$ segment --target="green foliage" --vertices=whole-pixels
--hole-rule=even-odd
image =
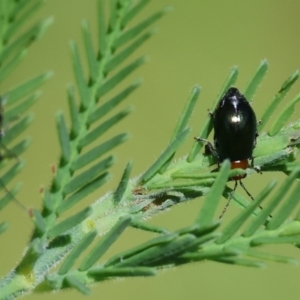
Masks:
[[[155,276],[160,269],[204,260],[262,268],[267,260],[295,264],[295,259],[264,252],[261,247],[268,244],[287,244],[298,245],[300,241],[299,213],[293,213],[298,202],[299,184],[287,197],[287,192],[300,177],[300,164],[296,161],[300,137],[299,127],[300,121],[286,126],[299,97],[294,98],[279,115],[268,133],[261,133],[254,153],[256,166],[263,171],[282,171],[288,176],[276,193],[272,193],[276,185],[275,181],[270,182],[261,192],[252,203],[237,193],[232,194],[234,202],[244,209],[223,228],[218,217],[217,208],[222,197],[229,198],[233,192],[226,184],[228,179],[239,174],[252,174],[254,170],[230,170],[230,163],[224,160],[219,172],[210,173],[209,168],[216,163],[211,156],[202,153],[203,143],[195,141],[186,157],[174,160],[175,154],[190,134],[188,123],[200,93],[200,87],[194,87],[165,149],[155,162],[140,177],[131,179],[132,162],[128,163],[117,188],[93,204],[70,216],[65,216],[66,212],[73,209],[91,193],[106,183],[110,177],[110,168],[116,162],[111,151],[128,139],[128,133],[121,133],[103,141],[103,135],[132,112],[131,106],[115,113],[117,107],[141,84],[138,80],[108,98],[106,93],[111,92],[131,73],[146,61],[143,57],[127,62],[136,49],[152,36],[154,31],[149,27],[168,12],[169,8],[154,14],[132,27],[130,23],[149,1],[114,0],[110,2],[108,22],[106,21],[104,1],[97,0],[99,41],[94,41],[87,21],[82,21],[82,31],[88,69],[83,66],[76,42],[70,42],[71,56],[76,83],[68,87],[68,101],[71,120],[70,130],[63,112],[59,112],[56,117],[56,124],[61,151],[60,159],[50,187],[44,193],[41,212],[33,208],[32,218],[35,228],[23,258],[13,271],[0,281],[0,299],[12,299],[24,293],[49,291],[74,288],[84,294],[90,294],[89,286],[94,283],[119,277],[138,276]],[[4,80],[23,58],[25,49],[43,33],[49,24],[49,20],[38,23],[14,40],[13,36],[35,10],[41,6],[43,1],[6,1],[1,2],[1,30],[0,59],[3,64],[0,69],[0,80]],[[32,121],[31,115],[23,116],[39,96],[36,90],[48,79],[51,73],[47,73],[29,80],[6,93],[7,106],[12,106],[4,115],[10,120],[19,117],[15,125],[10,127],[2,143],[18,156],[26,150],[29,140],[25,139],[15,145],[10,145]],[[190,226],[171,232],[164,228],[147,224],[144,220],[177,204],[195,199],[206,195],[197,216]],[[105,261],[101,261],[103,256],[118,239],[128,226],[157,233],[156,237],[142,244],[112,256]],[[284,83],[263,115],[260,131],[298,78],[298,71]],[[251,101],[268,69],[268,63],[264,60],[250,79],[244,93]],[[212,112],[226,90],[236,82],[239,68],[234,67],[231,71],[212,106]],[[18,160],[1,178],[3,184],[8,184],[23,167],[24,163]],[[0,199],[0,210],[7,205],[19,189],[17,184]],[[208,117],[199,131],[199,137],[206,139],[212,130],[212,119]],[[0,225],[0,234],[6,230],[8,224],[3,221]],[[113,113],[113,117],[107,118],[108,113]],[[262,201],[264,209],[260,209]]]
[[[27,137],[20,140],[20,135],[26,130],[33,120],[32,114],[27,114],[28,110],[36,101],[41,94],[36,90],[51,77],[52,73],[47,71],[47,73],[39,75],[16,86],[1,95],[0,104],[1,122],[0,126],[1,134],[0,146],[1,150],[0,168],[2,169],[1,178],[1,187],[4,191],[4,195],[0,200],[0,211],[12,200],[16,201],[24,210],[25,208],[21,203],[17,201],[15,197],[20,188],[19,182],[9,190],[6,187],[24,167],[24,162],[20,157],[28,147],[31,140]],[[26,31],[23,30],[23,26],[28,19],[43,3],[43,1],[6,1],[1,1],[0,8],[0,83],[4,82],[10,75],[16,69],[26,56],[31,44],[41,38],[53,20],[50,18],[37,23]],[[16,163],[5,172],[4,168],[10,159]],[[8,227],[3,225],[1,228],[1,233]]]

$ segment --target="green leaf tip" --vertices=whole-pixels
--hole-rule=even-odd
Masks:
[[[23,169],[25,165],[25,161],[19,161],[11,167],[5,174],[1,176],[1,180],[3,184],[1,185],[0,183],[0,189],[2,189]]]
[[[153,176],[159,172],[159,171],[169,159],[178,149],[182,144],[187,137],[191,130],[188,128],[178,134],[176,138],[167,148],[160,156],[152,166],[141,176],[139,180],[139,184],[145,183],[150,180]]]
[[[38,88],[46,81],[50,78],[51,78],[53,74],[52,70],[41,75],[39,75],[19,85],[8,92],[7,91],[6,95],[9,100],[9,104],[12,104],[19,100],[23,97],[32,92],[34,92]]]
[[[138,48],[157,32],[157,30],[149,30],[151,31],[147,32],[138,38],[123,50],[111,58],[108,62],[106,66],[105,71],[106,73],[110,72],[120,65],[123,62]]]
[[[51,26],[54,21],[54,17],[52,16],[49,17],[45,19],[45,20],[41,22],[40,27],[38,33],[36,37],[39,38],[41,38],[45,33],[47,29]]]
[[[270,119],[278,106],[280,104],[299,77],[299,72],[298,70],[288,78],[284,82],[279,90],[274,97],[270,105],[269,105],[264,113],[261,118],[262,122],[258,125],[258,129],[260,133],[265,126],[267,122],[266,121]]]
[[[195,86],[192,90],[191,94],[187,102],[184,107],[184,108],[176,125],[174,132],[172,136],[171,141],[175,140],[178,134],[184,130],[187,126],[196,104],[199,96],[200,94],[201,89],[199,86]]]
[[[0,68],[0,82],[3,82],[15,69],[23,60],[26,55],[27,55],[27,51],[25,50],[24,50],[19,53],[18,53],[5,65]]]
[[[98,67],[97,58],[95,52],[94,52],[92,40],[91,33],[87,20],[83,20],[82,23],[82,29],[84,41],[85,46],[86,56],[88,62],[90,74],[90,78],[94,84],[97,80],[98,74],[98,70],[97,65]]]
[[[116,136],[97,146],[92,149],[84,154],[80,155],[76,160],[75,159],[71,166],[71,170],[74,171],[78,170],[86,166],[90,163],[96,160],[108,152],[125,142],[129,139],[129,134],[125,133]]]
[[[96,99],[100,100],[100,98],[106,94],[119,84],[122,81],[135,70],[146,62],[146,60],[147,60],[145,56],[142,56],[131,63],[119,71],[118,72],[118,73],[111,77],[106,80],[98,89],[96,93]]]
[[[151,1],[149,0],[140,0],[142,1],[138,1],[125,15],[121,23],[122,27],[126,26],[141,10]]]
[[[196,223],[200,224],[201,226],[205,226],[211,223],[213,219],[216,210],[224,190],[224,188],[227,182],[230,170],[230,164],[229,160],[225,160],[222,164],[221,168],[213,185],[208,195],[207,195],[203,205],[196,220]]]
[[[298,265],[298,261],[292,258],[284,256],[271,254],[269,253],[262,252],[252,248],[253,249],[250,249],[245,253],[247,256],[259,259],[267,260],[276,262],[290,264],[294,265]]]
[[[126,117],[134,110],[133,106],[129,105],[129,106],[121,111],[102,123],[98,126],[85,135],[79,142],[79,147],[82,148],[88,145],[93,142],[101,136],[111,128]]]
[[[115,162],[115,160],[114,156],[109,156],[93,166],[89,169],[81,173],[72,179],[71,180],[70,182],[65,185],[63,189],[63,193],[66,195],[76,191],[90,183],[92,180],[96,178],[107,169],[111,167]]]
[[[91,181],[86,185],[84,186],[62,202],[60,206],[58,207],[56,212],[60,215],[74,206],[82,200],[87,196],[98,189],[110,180],[111,176],[108,172],[105,172],[97,177],[97,178]]]
[[[168,7],[163,10],[155,13],[150,16],[139,23],[135,26],[122,33],[115,41],[114,45],[113,46],[114,48],[118,48],[124,45],[132,40],[136,37],[155,22],[162,17],[167,13],[170,12],[170,8]]]
[[[159,245],[148,248],[141,252],[128,258],[123,260],[116,264],[116,267],[120,267],[139,266],[154,266],[165,260],[169,258],[178,256],[186,251],[191,247],[196,239],[195,235],[189,234],[183,234],[185,235],[179,236],[170,242],[162,245]]]
[[[40,212],[35,209],[33,209],[34,218],[34,222],[38,231],[42,234],[41,235],[45,233],[46,231],[46,225],[44,219],[40,213]]]
[[[134,91],[141,85],[142,81],[141,79],[138,79],[118,94],[99,107],[93,112],[90,115],[88,119],[88,125],[90,125],[97,121],[103,117],[111,111],[119,104],[123,101]]]
[[[71,275],[68,275],[65,277],[65,281],[69,286],[74,288],[80,292],[85,295],[89,295],[91,294],[91,290],[83,283],[78,279],[75,277]]]
[[[56,116],[57,127],[59,138],[61,148],[62,152],[62,163],[63,165],[69,162],[71,152],[70,151],[70,144],[69,135],[66,123],[65,122],[64,116],[62,112],[58,112]]]
[[[0,235],[5,232],[8,228],[8,223],[6,222],[2,222],[0,225]]]
[[[71,55],[73,66],[74,73],[79,92],[81,103],[83,108],[86,109],[88,106],[88,99],[90,99],[90,93],[88,89],[87,84],[84,73],[81,61],[79,54],[79,51],[77,45],[74,41],[71,41],[70,44]]]
[[[145,277],[146,276],[152,276],[157,275],[158,271],[154,268],[144,267],[132,267],[112,268],[108,269],[99,267],[94,267],[96,268],[92,268],[87,272],[89,276],[93,278],[98,281],[100,281],[108,277],[126,277],[141,276]]]
[[[61,266],[58,272],[58,274],[63,275],[70,271],[70,270],[76,261],[80,256],[91,244],[96,237],[97,236],[97,232],[95,231],[91,231],[84,236],[79,243],[75,246],[71,252],[67,257]]]
[[[244,95],[250,103],[262,81],[265,76],[268,69],[268,63],[266,59],[262,60],[258,68],[252,78],[251,78],[249,83],[245,90]]]
[[[297,184],[294,189],[292,193],[289,196],[284,202],[278,211],[274,214],[272,219],[268,222],[267,229],[270,230],[274,230],[278,228],[290,215],[293,211],[299,202],[300,186],[299,184]],[[289,178],[287,178],[283,185],[285,185],[286,188],[288,184],[290,189],[292,182],[292,180],[298,177],[300,171],[300,167],[298,166],[292,173]],[[285,195],[286,193],[282,194]]]
[[[274,136],[275,135],[281,130],[288,120],[293,114],[295,110],[295,106],[300,100],[300,94],[298,94],[281,112],[276,119],[270,129],[268,133],[270,136]]]
[[[91,207],[87,207],[80,212],[70,217],[63,221],[62,221],[56,225],[51,229],[50,229],[48,233],[48,237],[52,239],[64,233],[80,223],[91,215],[92,211],[92,209]]]
[[[114,198],[114,204],[115,206],[119,204],[122,199],[125,192],[127,188],[130,177],[131,172],[133,163],[132,161],[129,161],[124,171],[120,182],[117,188],[114,193],[113,200]]]

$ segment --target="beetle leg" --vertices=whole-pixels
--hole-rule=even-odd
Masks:
[[[205,148],[205,154],[212,154],[219,162],[219,156],[216,150],[211,143],[207,140],[202,138],[196,137],[193,138],[196,140],[196,141],[206,143]]]
[[[231,193],[230,193],[225,206],[222,211],[221,216],[220,214],[219,219],[223,219],[222,218],[224,215],[230,203],[232,198],[233,198],[234,193],[237,187],[237,181],[235,181],[235,184],[233,189]]]

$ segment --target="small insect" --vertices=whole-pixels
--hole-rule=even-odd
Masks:
[[[256,116],[247,99],[241,94],[237,88],[231,87],[225,94],[220,101],[215,111],[211,115],[213,120],[214,132],[214,146],[207,140],[200,138],[195,138],[197,141],[206,142],[206,149],[217,158],[219,164],[226,159],[229,159],[231,163],[231,169],[241,168],[246,170],[249,166],[249,160],[251,160],[251,167],[254,167],[254,159],[252,155],[254,149],[256,145],[256,140],[258,136]],[[242,187],[250,198],[255,200],[245,187],[241,180],[246,177],[246,173],[245,175],[238,175],[230,178],[235,181],[233,192],[236,190],[238,181]],[[220,216],[222,218],[229,204],[233,194],[232,194],[228,199],[227,203]]]
[[[7,129],[8,124],[5,124],[4,119],[4,105],[6,101],[6,98],[2,96],[0,96],[0,148],[4,149],[8,157],[13,157],[17,160],[19,161],[19,159],[17,155],[9,149],[6,146],[3,142],[3,139],[5,135],[5,133]],[[0,180],[0,184],[8,195],[23,209],[27,211],[27,210],[24,205],[19,202],[14,196],[7,188],[3,182],[4,181]],[[0,154],[0,162],[2,162],[6,156],[3,156],[1,152]]]

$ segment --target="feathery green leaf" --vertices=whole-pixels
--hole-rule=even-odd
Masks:
[[[49,18],[44,20],[36,24],[16,39],[11,43],[6,46],[0,54],[0,62],[2,63],[7,60],[10,56],[22,51],[24,48],[28,48],[30,44],[31,44],[42,36],[46,31],[53,21],[52,17]]]
[[[17,5],[13,6],[9,16],[12,21],[14,22],[10,22],[10,26],[7,29],[6,33],[4,37],[5,40],[9,40],[18,30],[22,28],[22,26],[39,8],[43,5],[45,1],[37,1],[35,4],[34,1],[18,1],[21,2]],[[23,10],[21,15],[17,16],[18,11],[20,12],[21,7]],[[27,9],[24,9],[25,4],[29,4],[29,8],[28,6]]]
[[[116,48],[120,47],[129,42],[139,35],[142,32],[155,22],[162,17],[171,10],[171,7],[167,7],[162,11],[156,13],[149,17],[145,20],[139,23],[139,24],[132,28],[122,33],[116,40],[114,44],[115,49]]]
[[[194,108],[196,104],[201,91],[201,87],[195,86],[192,91],[190,96],[186,104],[177,123],[171,139],[171,142],[175,140],[178,135],[188,126],[188,123],[193,112]]]
[[[146,62],[146,58],[144,57],[140,57],[130,64],[122,69],[116,74],[110,78],[105,81],[98,89],[96,93],[96,98],[98,102],[100,98],[101,97],[110,91],[129,75],[140,66]]]
[[[277,117],[275,120],[268,133],[271,136],[273,136],[279,132],[283,127],[288,120],[292,115],[294,112],[295,105],[300,101],[300,94],[298,94],[281,112]]]
[[[175,256],[185,252],[186,249],[193,243],[196,238],[190,234],[186,234],[176,238],[176,239],[166,244],[158,246],[154,246],[143,251],[126,259],[124,259],[115,265],[118,268],[133,266],[150,266],[159,262],[171,256]]]
[[[139,178],[139,182],[140,184],[145,183],[151,179],[161,168],[168,160],[173,154],[182,144],[187,137],[187,136],[190,132],[190,131],[189,127],[179,134],[176,138],[167,148],[160,156],[152,166]]]
[[[6,93],[6,95],[8,99],[8,104],[10,105],[21,99],[21,98],[30,93],[35,91],[38,88],[46,81],[50,78],[52,77],[53,73],[51,72],[47,72],[47,73],[40,75],[37,76],[33,78],[18,86]]]
[[[259,132],[261,132],[264,127],[269,119],[270,119],[275,110],[285,97],[291,88],[298,79],[299,77],[299,72],[298,70],[290,76],[282,85],[280,89],[276,95],[274,97],[272,101],[268,106],[261,118],[262,122],[258,125]]]
[[[259,214],[249,225],[246,229],[243,234],[245,237],[253,235],[258,229],[267,219],[269,215],[271,215],[274,210],[282,200],[283,200],[287,190],[289,189],[299,173],[299,168],[295,170],[290,174],[290,175],[285,181],[279,190],[270,202],[264,208]]]
[[[88,121],[88,125],[90,125],[97,121],[103,117],[111,111],[119,104],[124,100],[135,90],[140,86],[141,82],[140,80],[139,80],[129,86],[120,93],[102,105],[89,115]]]
[[[157,233],[166,234],[170,232],[164,228],[157,226],[149,224],[145,222],[134,220],[131,222],[131,226],[134,228],[140,229],[146,231]]]
[[[83,283],[75,277],[71,275],[67,275],[65,278],[66,283],[71,287],[75,288],[77,290],[82,293],[82,294],[87,295],[91,294],[91,290]]]
[[[99,281],[106,278],[112,277],[143,276],[152,276],[157,274],[157,272],[154,268],[142,267],[128,267],[113,269],[106,269],[99,267],[94,267],[96,268],[91,268],[87,273],[88,275],[98,281]]]
[[[124,133],[116,136],[101,144],[100,145],[95,147],[86,153],[80,156],[72,163],[71,168],[72,171],[76,171],[92,162],[111,150],[116,147],[128,140],[128,134]]]
[[[90,93],[88,89],[86,80],[84,74],[79,55],[78,48],[75,42],[70,42],[71,55],[72,59],[74,72],[79,92],[81,103],[84,109],[88,108],[88,104],[87,102],[90,97]]]
[[[213,219],[218,204],[223,192],[226,181],[227,183],[230,167],[230,162],[226,159],[222,164],[221,168],[215,181],[209,193],[206,197],[205,201],[202,207],[196,220],[196,223],[200,224],[201,226],[205,226],[211,223]]]
[[[264,237],[260,237],[252,239],[251,244],[253,246],[257,246],[275,244],[292,244],[296,243],[299,244],[300,242],[300,235],[295,235],[291,236],[285,236],[267,237],[269,236]]]
[[[48,235],[49,238],[52,239],[67,232],[69,230],[75,226],[79,224],[84,220],[89,217],[92,212],[92,211],[91,207],[87,207],[78,213],[57,224],[52,228],[49,230]]]
[[[149,0],[140,0],[137,4],[126,13],[122,21],[122,27],[125,27],[140,11],[151,1]]]
[[[86,56],[88,62],[89,68],[89,72],[92,82],[96,82],[97,81],[98,73],[98,65],[96,56],[93,47],[91,34],[89,26],[87,21],[85,19],[82,23],[82,28],[85,46]]]
[[[126,48],[111,58],[108,62],[106,66],[105,71],[106,73],[110,72],[118,66],[123,62],[138,48],[154,34],[154,31],[150,31],[152,32],[148,32],[143,35],[136,40]]]
[[[2,140],[2,143],[7,146],[9,144],[15,139],[22,133],[23,133],[33,120],[33,114],[31,114],[17,122],[16,123],[15,125],[10,128],[9,129],[5,134],[5,135]]]
[[[5,232],[8,228],[8,223],[6,222],[2,222],[0,225],[0,235]]]
[[[128,162],[124,171],[122,177],[118,186],[114,193],[113,200],[114,200],[114,204],[115,206],[119,204],[120,203],[125,192],[127,188],[130,177],[131,172],[133,163],[131,160],[130,162]]]
[[[290,215],[299,202],[300,186],[298,183],[294,189],[294,190],[288,198],[283,204],[279,211],[274,214],[272,219],[268,222],[267,229],[270,230],[274,230],[278,228]]]
[[[104,265],[106,267],[112,266],[117,264],[117,263],[129,258],[150,248],[156,246],[162,246],[169,243],[175,239],[179,236],[177,233],[168,233],[170,234],[165,234],[152,239],[136,247],[116,255],[109,259]]]
[[[74,87],[73,85],[69,85],[68,90],[68,98],[69,110],[71,118],[72,125],[71,128],[71,136],[73,137],[77,137],[79,133],[80,129],[79,115],[76,103],[75,96],[75,92]]]
[[[220,257],[222,258],[216,258],[211,260],[228,264],[244,266],[249,267],[261,268],[265,267],[265,263],[258,261],[242,258]]]
[[[62,275],[67,273],[73,266],[75,262],[80,256],[90,245],[93,241],[97,235],[97,231],[92,231],[88,233],[87,233],[81,240],[79,244],[76,245],[71,252],[67,257],[60,268],[58,272],[58,274]]]
[[[73,194],[61,203],[57,210],[57,214],[61,214],[73,207],[87,196],[93,192],[98,189],[107,182],[110,178],[111,177],[108,172],[105,172],[92,181],[90,182],[86,185]]]
[[[36,101],[39,97],[40,97],[41,93],[37,92],[24,99],[19,105],[17,105],[10,109],[6,111],[5,112],[5,123],[7,119],[9,122],[13,119],[25,113]]]
[[[98,40],[99,38],[98,45],[99,50],[98,57],[104,56],[104,55],[106,51],[106,34],[107,28],[106,30],[105,15],[105,8],[104,1],[102,0],[97,0],[97,7],[98,19],[97,17],[98,23]]]
[[[101,124],[84,136],[79,142],[79,147],[82,148],[88,145],[93,142],[101,136],[107,131],[114,126],[132,112],[133,108],[132,106],[128,106],[127,108],[116,114],[112,117]]]
[[[0,189],[1,189],[9,183],[24,167],[25,163],[22,161],[20,161],[13,165],[5,174],[1,176],[1,180],[2,184],[0,182]]]
[[[46,231],[46,226],[45,221],[41,214],[40,213],[40,212],[35,209],[33,209],[34,220],[35,226],[36,224],[36,228],[41,234],[41,235],[45,233]]]
[[[59,139],[60,144],[62,152],[62,157],[61,155],[62,162],[61,160],[62,165],[63,165],[69,162],[70,158],[70,143],[68,130],[65,122],[64,117],[62,112],[59,112],[56,117],[57,128]]]
[[[262,60],[257,70],[254,75],[251,79],[248,85],[245,90],[244,95],[246,99],[250,102],[252,101],[252,99],[254,96],[257,89],[261,83],[268,69],[268,63],[266,60]]]
[[[7,63],[2,67],[0,69],[0,82],[4,81],[15,69],[21,62],[23,60],[27,53],[27,51],[23,50],[22,52],[18,53]]]
[[[65,195],[72,193],[84,187],[85,185],[89,184],[97,177],[107,169],[113,165],[115,161],[114,157],[113,156],[109,156],[109,157],[99,162],[89,169],[81,173],[75,177],[68,183],[64,186],[63,191]]]
[[[292,264],[296,265],[297,264],[297,260],[294,259],[289,257],[278,255],[276,255],[259,251],[258,251],[255,249],[249,249],[246,253],[248,256],[260,259],[273,261],[283,263]]]

